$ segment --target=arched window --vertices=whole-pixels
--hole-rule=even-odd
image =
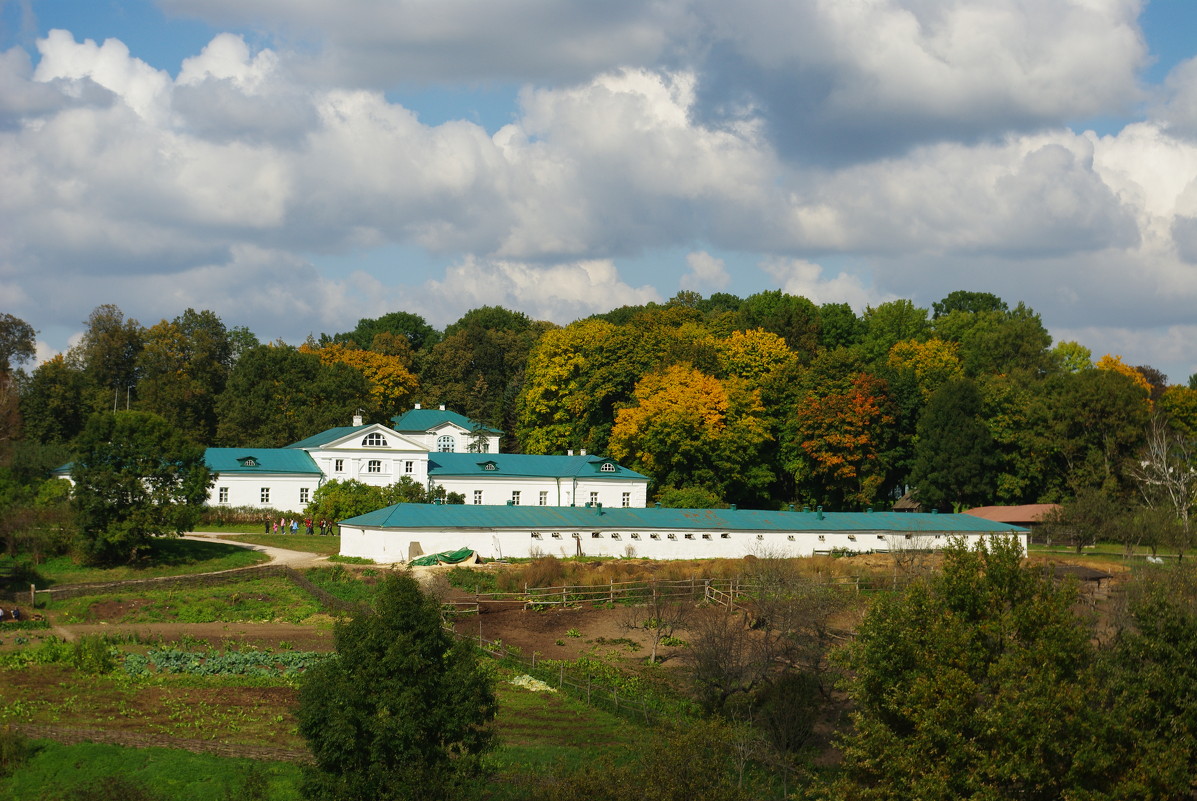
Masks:
[[[451,435],[447,435],[438,436],[437,445],[437,452],[455,452],[455,438]]]
[[[366,471],[369,473],[382,473],[382,464],[380,460],[370,460],[367,462]]]
[[[606,462],[601,465],[600,470],[602,472],[616,472],[616,468],[614,464],[609,462]]]
[[[387,443],[384,437],[379,433],[375,432],[370,434],[365,437],[362,444],[367,447],[385,447]]]

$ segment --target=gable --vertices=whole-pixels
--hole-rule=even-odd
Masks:
[[[334,428],[292,444],[289,448],[311,451],[345,450],[414,451],[423,453],[428,451],[426,447],[407,438],[385,425],[376,423],[366,425]]]

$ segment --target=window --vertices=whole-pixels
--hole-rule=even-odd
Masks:
[[[539,492],[538,505],[541,506],[547,506],[548,495],[548,491],[543,491],[543,490]]]
[[[531,537],[534,539],[540,539],[542,538],[541,533],[537,532],[531,532]]]
[[[630,492],[623,492],[621,498],[621,506],[624,508],[630,508]]]
[[[303,504],[307,504],[310,499],[310,488],[299,488],[299,502]]]
[[[598,504],[599,500],[599,492],[590,492],[590,504],[593,506]]]
[[[615,540],[619,540],[621,539],[621,535],[617,532],[611,534],[611,538]]]
[[[721,539],[730,539],[730,533],[721,533]]]
[[[855,534],[849,534],[848,536],[848,540],[853,541],[857,540]]]
[[[343,472],[344,466],[344,459],[334,459],[334,472],[340,473]]]
[[[488,462],[484,464],[483,469],[487,471],[493,471],[497,470],[497,466],[492,462]]]
[[[710,540],[711,538],[711,534],[707,533],[703,533],[702,535],[702,539],[706,540]]]
[[[229,499],[229,487],[220,487],[218,490],[218,503],[227,503]]]
[[[382,464],[380,460],[368,460],[366,467],[366,472],[376,474],[382,472]]]
[[[670,533],[667,535],[669,540],[676,540],[676,534],[674,533]]]
[[[693,533],[687,533],[684,535],[686,540],[692,540],[695,538],[694,537]]]
[[[266,504],[270,503],[270,488],[261,488],[260,493],[260,501],[262,504]]]
[[[661,538],[660,537],[659,533],[650,533],[650,538],[655,540],[659,540]]]
[[[818,541],[821,542],[825,542],[825,535],[820,534],[819,536],[818,534]]]
[[[473,495],[473,501],[474,505],[483,505],[483,490],[474,490]]]
[[[756,537],[757,540],[763,540],[764,538],[763,534],[757,534]]]
[[[601,532],[592,532],[591,537],[594,538],[601,538],[602,536]]]
[[[516,506],[520,506],[520,501],[521,491],[516,490],[512,492],[511,505]]]
[[[452,435],[442,435],[438,437],[437,444],[437,452],[454,452],[456,444],[455,439]]]
[[[792,535],[792,534],[787,536],[788,541],[795,541],[796,539],[795,535]]]
[[[363,439],[363,446],[370,447],[384,447],[388,444],[382,434],[376,432],[368,435]]]
[[[561,539],[561,534],[558,532],[553,532],[551,536],[555,539]]]
[[[407,474],[412,474],[414,471],[414,463],[411,461],[405,461],[405,467],[404,472]]]
[[[604,462],[600,468],[600,472],[611,473],[616,472],[616,468],[614,464],[609,462]]]
[[[640,534],[638,533],[631,533],[630,537],[634,540],[639,540],[640,538]]]

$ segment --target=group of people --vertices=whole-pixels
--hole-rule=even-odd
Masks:
[[[334,524],[326,520],[321,520],[317,522],[310,518],[305,518],[302,522],[298,519],[280,518],[279,520],[265,519],[264,524],[264,533],[268,534],[273,533],[277,534],[282,533],[298,534],[301,526],[305,529],[305,535],[313,535],[318,530],[321,536],[334,534]]]
[[[9,619],[13,621],[17,621],[21,620],[20,608],[13,608],[7,612],[2,608],[0,608],[0,622]]]

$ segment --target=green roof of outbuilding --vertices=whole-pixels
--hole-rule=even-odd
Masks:
[[[289,448],[274,449],[252,448],[207,448],[205,452],[205,463],[211,471],[218,473],[242,473],[322,475],[321,471],[306,451]]]
[[[369,428],[373,424],[368,424],[360,426],[345,426],[332,428],[291,444],[286,447],[294,449],[319,448],[356,432]]]
[[[524,477],[554,478],[647,479],[644,475],[623,467],[609,458],[594,456],[577,456],[473,453],[429,453],[428,474],[430,478],[451,476]],[[614,466],[614,471],[603,472],[601,468],[606,462]],[[488,469],[486,465],[493,465],[493,469]]]
[[[428,431],[446,422],[454,423],[468,431],[473,431],[478,429],[491,434],[501,434],[502,432],[498,430],[477,422],[465,416],[453,411],[437,409],[413,409],[391,418],[394,430],[402,432]]]
[[[874,513],[798,512],[722,509],[623,508],[404,504],[398,504],[342,521],[343,525],[389,529],[432,529],[451,528],[543,530],[568,529],[644,530],[663,529],[714,531],[856,532],[889,531],[904,533],[1026,533],[1026,529],[962,514]]]

